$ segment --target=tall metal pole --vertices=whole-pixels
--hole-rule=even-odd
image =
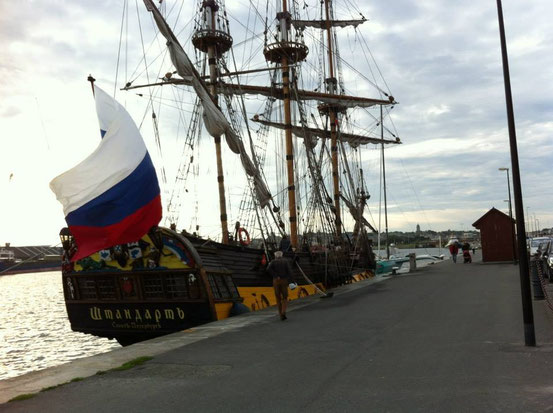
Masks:
[[[536,346],[533,311],[531,297],[528,258],[526,246],[524,217],[518,154],[514,116],[507,51],[502,7],[501,0],[497,0],[498,17],[502,56],[508,124],[512,170],[513,176],[513,184],[518,240],[519,264],[519,274],[521,289],[525,341],[526,346]]]
[[[386,179],[385,165],[384,146],[384,142],[383,113],[383,109],[381,104],[380,107],[380,113],[381,135],[382,140],[381,145],[382,159],[383,181],[384,207],[385,215],[385,222],[386,244],[386,249],[387,259],[391,258],[390,257],[390,252],[388,234],[388,227],[387,204]]]
[[[526,207],[526,220],[528,227],[528,238],[531,238],[530,233],[530,207]]]
[[[508,193],[509,197],[508,201],[509,205],[509,212],[510,224],[512,232],[512,236],[513,256],[513,264],[517,264],[516,255],[516,241],[515,230],[513,222],[512,211],[511,192],[510,185],[509,168],[499,168],[500,171],[506,171],[508,187]]]

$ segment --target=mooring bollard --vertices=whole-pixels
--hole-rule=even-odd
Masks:
[[[533,295],[534,300],[544,300],[544,294],[540,278],[538,274],[538,265],[542,265],[541,261],[535,258],[530,259],[530,270]]]
[[[410,264],[409,270],[410,272],[414,272],[416,269],[416,255],[415,253],[411,253],[407,256],[409,256],[409,266]]]

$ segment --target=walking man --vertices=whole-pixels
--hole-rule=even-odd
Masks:
[[[458,243],[456,242],[454,242],[449,245],[449,249],[453,262],[456,263],[458,251],[459,251]]]
[[[286,258],[283,257],[283,251],[275,251],[275,259],[269,263],[267,270],[273,279],[273,285],[280,319],[284,321],[287,319],[286,315],[288,292],[288,285],[292,277],[292,271],[290,261]]]

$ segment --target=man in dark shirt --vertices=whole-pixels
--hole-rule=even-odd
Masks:
[[[273,284],[279,315],[282,320],[287,320],[286,313],[288,293],[288,285],[292,277],[292,270],[290,262],[288,259],[283,257],[282,251],[275,251],[275,259],[269,263],[267,270],[271,275],[273,279]]]

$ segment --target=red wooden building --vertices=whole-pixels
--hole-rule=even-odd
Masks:
[[[515,221],[505,214],[495,208],[492,208],[471,225],[480,231],[482,248],[482,257],[483,262],[492,262],[513,261],[516,253],[516,242],[514,238],[515,234],[514,227]]]

